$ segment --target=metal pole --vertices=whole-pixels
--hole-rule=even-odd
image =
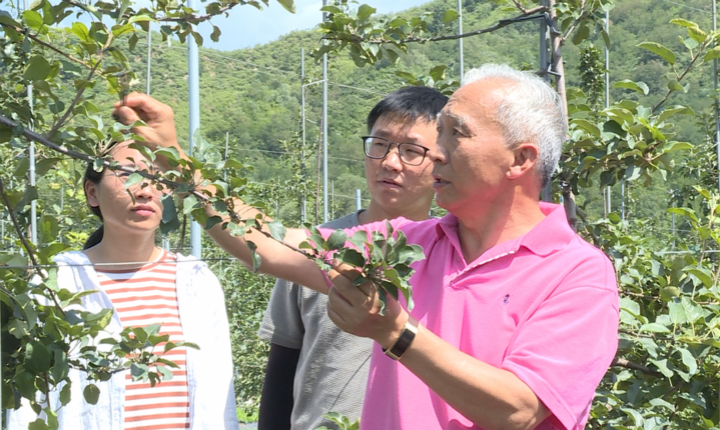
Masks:
[[[194,37],[190,36],[187,40],[188,48],[188,79],[189,101],[189,152],[192,156],[194,147],[194,137],[200,126],[199,86],[198,48],[196,43]],[[195,258],[201,259],[201,230],[200,226],[197,222],[193,221],[190,227],[190,235],[191,253]],[[190,9],[194,9],[195,0],[188,0],[187,4]]]
[[[362,209],[361,196],[361,191],[360,189],[356,189],[355,195],[356,199],[356,210],[358,211]]]
[[[302,136],[301,159],[301,174],[304,182],[306,178],[305,165],[306,126],[305,99],[305,71],[304,52],[304,48],[301,48],[301,124]],[[306,223],[307,216],[306,209],[307,197],[304,190],[301,197],[301,217],[302,223]]]
[[[464,57],[463,42],[463,38],[458,38],[459,60],[459,75],[461,83],[463,78],[464,72]],[[458,0],[457,5],[458,3],[457,11],[459,15],[458,18],[458,35],[461,35],[463,33],[462,14],[462,0]]]
[[[547,24],[545,19],[538,20],[540,24],[539,33],[539,57],[540,71],[544,72],[548,70],[548,66],[550,62],[548,32]],[[552,202],[552,183],[550,182],[541,190],[541,200],[547,202]],[[541,76],[548,82],[550,81],[550,74],[545,73]],[[543,0],[542,4],[547,7],[547,0]]]
[[[228,158],[229,137],[229,132],[226,132],[225,146],[224,157],[224,161],[227,162]],[[228,180],[227,179],[227,172],[226,168],[224,168],[223,175],[224,181]]]
[[[29,187],[36,187],[35,155],[35,146],[34,141],[30,141],[29,152]],[[30,237],[31,241],[34,245],[38,245],[37,238],[37,202],[35,199],[31,201],[31,209],[30,220],[31,224]],[[31,115],[34,113],[33,88],[31,84],[27,86],[27,94]],[[24,0],[24,10],[30,9],[30,0]],[[31,130],[34,128],[32,123],[28,125]]]
[[[322,60],[323,70],[323,91],[322,114],[322,133],[323,155],[323,223],[329,222],[328,213],[328,139],[327,135],[328,131],[327,110],[328,81],[327,66],[327,53],[325,53]],[[323,0],[323,6],[327,6],[327,0]],[[326,13],[323,11],[323,22],[326,18]]]
[[[718,173],[718,187],[720,192],[720,121],[718,109],[719,109],[718,102],[718,60],[714,58],[713,63],[715,98],[715,142],[717,149],[718,160],[717,160],[719,172]],[[713,0],[712,5],[713,27],[713,31],[717,32],[717,19],[716,1]]]
[[[149,25],[147,35],[147,61],[146,84],[146,94],[150,95],[151,91],[151,55],[152,51],[151,46],[151,22]]]
[[[605,108],[608,108],[610,99],[609,92],[609,49],[606,44],[604,52],[605,56]],[[609,185],[606,189],[606,206],[608,214],[612,212],[611,202],[611,188]],[[609,13],[607,10],[605,13],[605,30],[609,35]]]

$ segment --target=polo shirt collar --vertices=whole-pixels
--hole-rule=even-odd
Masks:
[[[541,256],[548,255],[565,247],[575,235],[568,223],[563,205],[540,202],[540,208],[545,216],[535,227],[523,236],[499,244],[488,250],[477,259],[481,262],[485,262],[499,258],[504,255],[515,253],[523,246],[534,254]],[[458,233],[458,218],[451,214],[446,214],[436,225],[436,231],[439,238],[445,236],[461,257],[462,249],[460,245]]]

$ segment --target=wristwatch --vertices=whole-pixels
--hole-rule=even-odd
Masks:
[[[400,335],[391,346],[382,350],[385,354],[394,360],[399,360],[409,347],[413,341],[418,331],[418,322],[414,317],[410,316],[407,320]]]

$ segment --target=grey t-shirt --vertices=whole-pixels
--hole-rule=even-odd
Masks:
[[[373,341],[367,338],[356,337],[337,328],[327,315],[327,296],[300,285],[278,279],[273,290],[258,333],[261,338],[281,346],[301,350],[294,381],[294,404],[291,417],[292,430],[313,430],[323,425],[334,430],[337,426],[322,416],[330,412],[339,412],[354,421],[360,418],[367,380],[369,363]],[[338,229],[350,228],[359,224],[358,212],[321,225],[325,228]]]

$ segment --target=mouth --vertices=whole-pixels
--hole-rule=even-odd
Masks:
[[[433,179],[434,181],[433,186],[436,187],[444,185],[447,185],[449,182],[443,179],[442,177],[433,175]]]
[[[148,215],[152,214],[156,212],[154,208],[148,205],[137,205],[132,208],[131,211],[137,213],[141,215]]]
[[[398,182],[394,180],[390,179],[382,179],[378,181],[381,185],[389,187],[398,188],[402,188],[402,185]]]

